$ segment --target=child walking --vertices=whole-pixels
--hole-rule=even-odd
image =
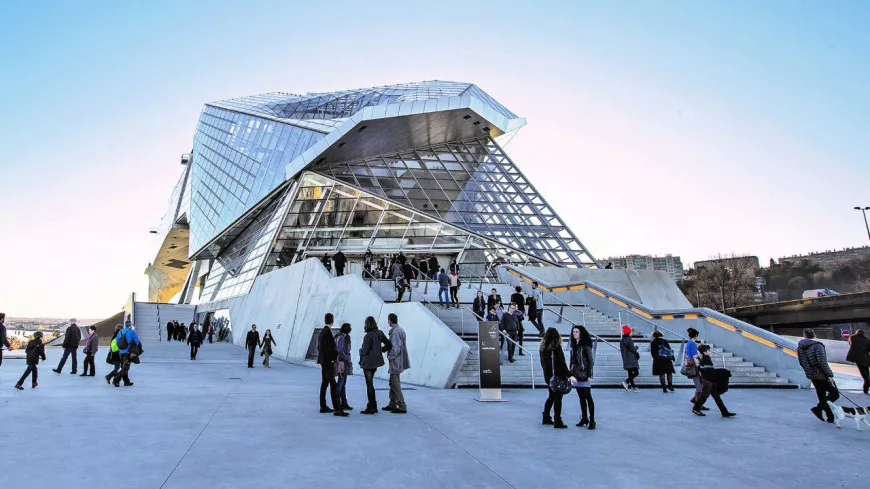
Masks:
[[[25,350],[27,367],[24,373],[14,387],[19,390],[23,390],[23,383],[32,372],[32,388],[36,388],[38,384],[38,364],[40,359],[46,360],[44,345],[42,341],[43,332],[37,331],[27,345]]]

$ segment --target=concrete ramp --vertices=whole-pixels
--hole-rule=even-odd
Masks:
[[[277,344],[273,349],[273,356],[297,364],[315,366],[316,332],[322,327],[325,313],[330,312],[334,315],[336,330],[344,321],[351,324],[352,357],[356,374],[361,374],[358,352],[364,335],[363,324],[367,315],[375,318],[381,330],[388,334],[387,314],[395,313],[406,333],[409,356],[412,367],[402,374],[402,382],[444,389],[453,385],[470,347],[422,304],[415,302],[397,304],[387,303],[356,274],[333,278],[317,259],[312,258],[258,277],[248,295],[217,302],[197,305],[198,313],[228,308],[232,325],[233,343],[244,347],[245,338],[252,324],[256,324],[261,337],[266,329],[270,329]],[[385,366],[377,370],[377,377],[387,379],[389,369]]]
[[[691,308],[692,306],[666,272],[642,270],[577,269],[550,267],[532,267],[512,266],[512,268],[527,276],[534,278],[545,287],[550,288],[558,287],[586,282],[592,282],[624,297],[640,303],[652,309],[676,309]]]

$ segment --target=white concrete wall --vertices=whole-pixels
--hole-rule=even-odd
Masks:
[[[470,347],[420,303],[387,304],[356,274],[332,278],[317,259],[310,259],[257,277],[249,295],[213,303],[199,305],[198,312],[227,308],[230,310],[234,343],[242,347],[251,324],[256,324],[261,335],[270,328],[277,345],[273,350],[275,357],[299,364],[312,365],[304,359],[315,328],[322,327],[324,314],[330,311],[335,317],[335,328],[348,321],[353,326],[351,335],[355,374],[362,374],[358,366],[358,350],[364,334],[363,323],[367,316],[373,316],[382,330],[388,335],[387,315],[392,312],[399,316],[399,325],[405,329],[412,368],[402,374],[402,382],[438,388],[451,387]],[[388,378],[387,365],[378,370],[377,377]]]

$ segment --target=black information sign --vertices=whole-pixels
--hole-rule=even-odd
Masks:
[[[498,326],[498,322],[492,321],[481,321],[479,324],[479,367],[480,389],[501,389],[500,368],[499,331]]]

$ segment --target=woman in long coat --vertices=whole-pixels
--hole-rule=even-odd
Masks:
[[[652,371],[653,375],[659,376],[661,386],[664,393],[675,392],[673,388],[674,359],[673,352],[668,341],[664,339],[661,331],[655,330],[653,333],[653,339],[650,345],[650,351],[653,361]]]
[[[363,370],[365,378],[367,390],[367,405],[365,409],[360,412],[363,414],[374,414],[378,412],[376,397],[373,381],[377,369],[385,364],[383,352],[391,350],[391,344],[386,336],[378,327],[374,318],[370,316],[365,319],[364,326],[365,335],[359,351],[360,357],[359,365]]]

